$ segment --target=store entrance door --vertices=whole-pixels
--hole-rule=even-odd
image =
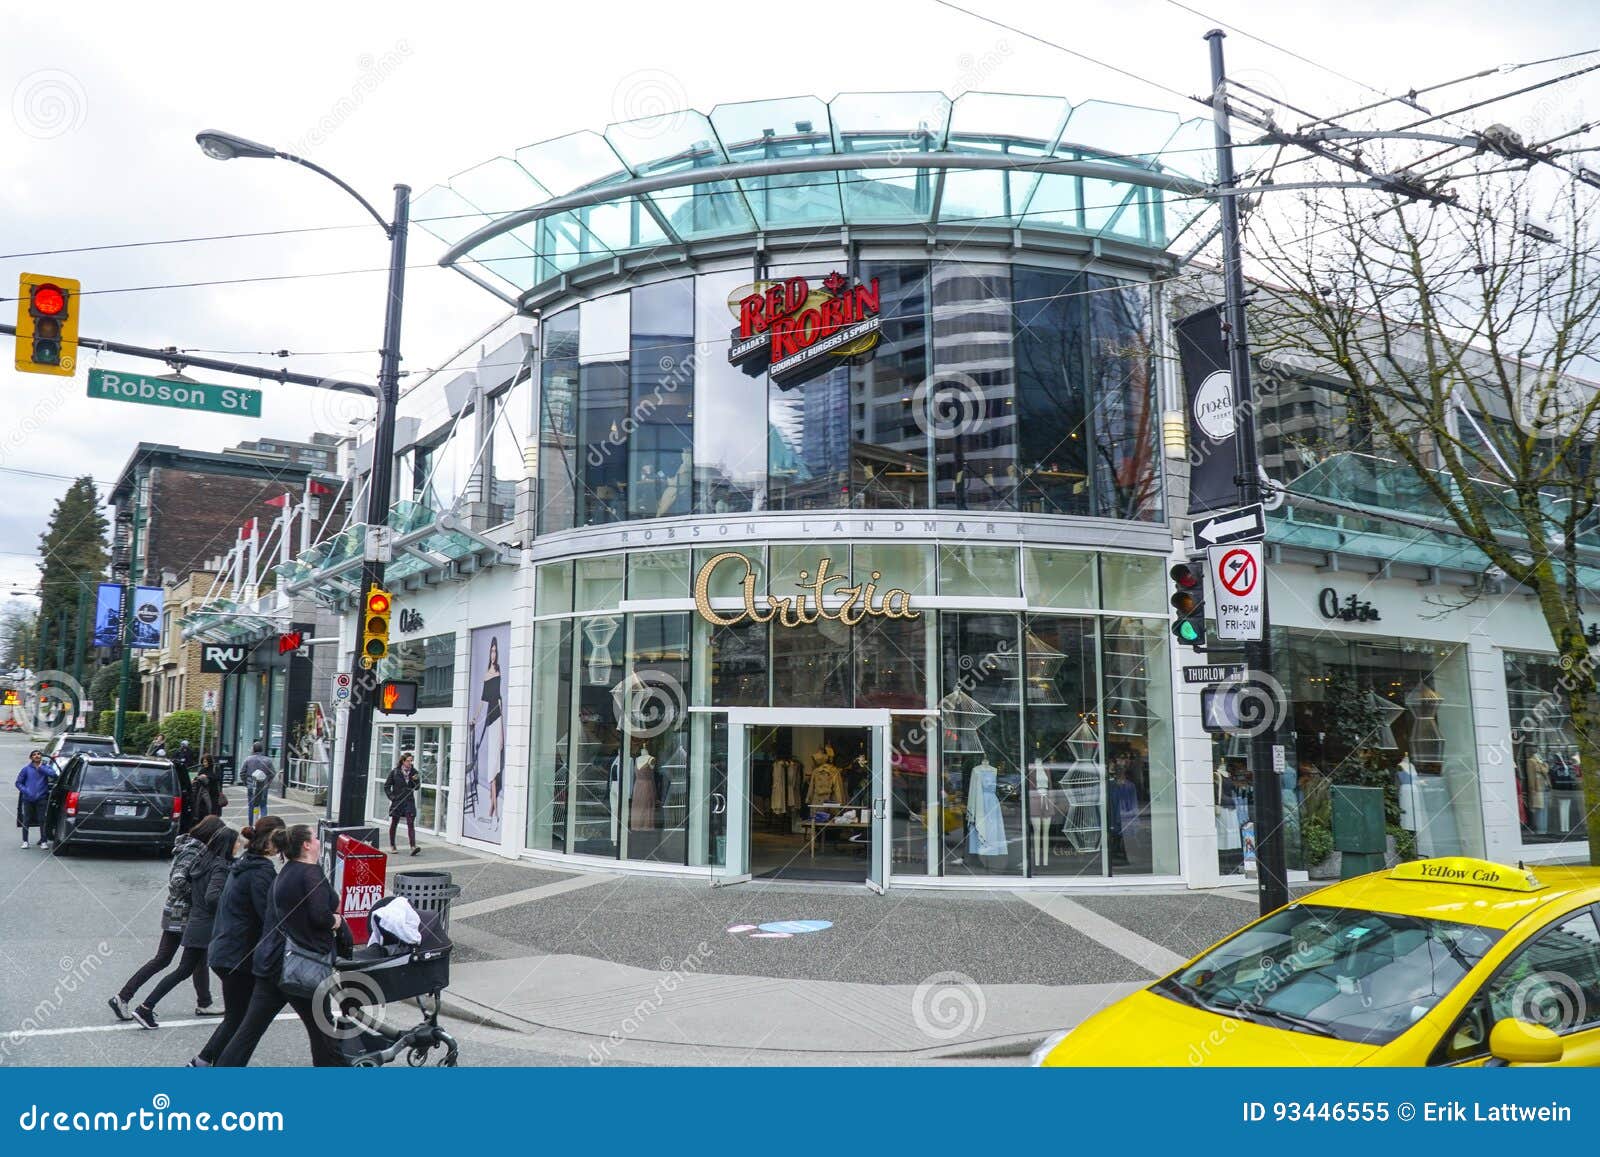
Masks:
[[[730,883],[757,877],[863,883],[879,893],[887,886],[889,851],[887,816],[890,719],[887,711],[865,710],[751,709],[729,710],[728,832],[726,858],[713,882]]]

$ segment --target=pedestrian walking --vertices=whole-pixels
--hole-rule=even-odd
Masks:
[[[407,751],[401,754],[398,764],[391,771],[384,784],[385,795],[390,801],[389,814],[390,818],[389,837],[391,851],[397,852],[396,838],[398,823],[403,818],[406,826],[411,855],[416,855],[420,852],[415,835],[415,819],[417,812],[417,794],[420,789],[420,777],[415,767],[413,752]]]
[[[246,1067],[259,1041],[286,1003],[301,1019],[309,1040],[312,1065],[319,1067],[343,1067],[347,1063],[332,1032],[331,1004],[325,994],[318,997],[287,993],[280,986],[286,942],[292,939],[302,952],[332,956],[335,931],[340,924],[332,888],[318,865],[321,848],[313,830],[303,824],[288,829],[286,854],[289,858],[272,887],[269,911],[253,956],[254,988],[242,1022],[214,1064],[218,1067]]]
[[[129,1003],[142,985],[171,963],[181,947],[183,929],[189,917],[191,900],[188,868],[204,851],[212,835],[223,826],[220,817],[210,816],[195,825],[188,834],[179,837],[169,872],[168,893],[161,920],[161,935],[155,955],[138,969],[115,995],[108,999],[108,1004],[118,1019],[126,1021],[134,1019]],[[196,1014],[214,1016],[209,978],[205,970],[197,970],[192,975],[197,1001]]]
[[[46,827],[47,803],[56,772],[52,765],[46,762],[42,751],[36,749],[30,752],[28,761],[19,771],[14,785],[19,794],[18,823],[22,830],[21,848],[26,849],[30,847],[29,836],[30,827],[37,826],[40,834],[39,847],[44,850],[50,847]]]
[[[270,759],[263,754],[263,743],[257,739],[252,746],[252,754],[245,759],[241,769],[241,775],[247,785],[247,824],[253,826],[259,818],[267,815],[270,787],[277,773]]]
[[[276,816],[264,817],[257,826],[243,828],[241,835],[248,845],[233,865],[217,905],[212,936],[207,952],[209,965],[221,982],[225,1016],[196,1056],[189,1063],[189,1067],[209,1067],[214,1065],[244,1019],[256,984],[252,958],[265,924],[277,871],[274,860],[284,857],[288,844],[285,822]]]
[[[191,786],[192,799],[191,808],[195,823],[209,815],[221,815],[227,801],[222,791],[221,779],[212,756],[204,754],[201,758]]]
[[[180,937],[181,954],[176,967],[164,976],[141,1004],[132,1010],[133,1019],[145,1029],[158,1028],[154,1010],[162,998],[185,979],[205,973],[207,949],[212,937],[216,908],[233,862],[241,850],[238,833],[225,825],[219,825],[213,832],[200,855],[189,862],[186,872],[189,883],[190,912]],[[225,1014],[207,1001],[206,1008],[196,1008],[196,1016],[220,1016]]]

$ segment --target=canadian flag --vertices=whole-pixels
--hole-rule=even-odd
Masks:
[[[324,496],[332,493],[332,488],[314,479],[308,479],[307,486],[307,494],[311,496]]]
[[[252,518],[242,525],[239,536],[241,540],[248,540],[253,536],[255,528],[256,520]]]
[[[290,501],[290,495],[286,493],[273,498],[264,500],[264,504],[269,506],[281,508],[288,506]]]

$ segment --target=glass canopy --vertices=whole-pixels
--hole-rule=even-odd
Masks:
[[[937,92],[842,93],[828,103],[812,95],[715,106],[709,114],[686,110],[610,125],[603,133],[577,132],[522,148],[468,170],[417,198],[412,220],[460,252],[449,262],[517,298],[552,278],[623,254],[757,232],[851,225],[940,225],[1040,229],[1108,239],[1160,251],[1194,232],[1195,220],[1211,206],[1204,188],[1214,180],[1211,121],[1181,119],[1173,112],[1095,101],[1074,105],[1059,97],[969,92],[953,100]]]

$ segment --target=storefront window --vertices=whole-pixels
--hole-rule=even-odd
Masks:
[[[1272,632],[1275,669],[1292,705],[1292,722],[1278,733],[1288,756],[1282,782],[1289,866],[1312,868],[1306,849],[1328,847],[1331,840],[1331,787],[1338,784],[1376,786],[1384,789],[1386,818],[1399,852],[1424,857],[1484,854],[1475,744],[1464,647],[1413,640],[1354,640],[1335,635],[1276,630]],[[1220,867],[1236,871],[1243,853],[1240,831],[1254,819],[1255,788],[1248,765],[1248,743],[1244,736],[1227,736],[1215,746]]]
[[[1518,816],[1523,843],[1584,842],[1588,837],[1578,743],[1564,693],[1565,674],[1556,655],[1505,652],[1504,663],[1512,738]]]
[[[1177,785],[1171,713],[1164,705],[1172,703],[1166,618],[1101,618],[1102,709],[1108,791],[1108,824],[1113,834],[1110,874],[1178,875],[1180,868],[1177,846]]]
[[[628,757],[622,769],[627,820],[624,858],[683,864],[686,856],[689,818],[689,766],[690,614],[629,615],[631,638],[624,681],[612,691],[613,703],[620,705]]]
[[[572,622],[555,620],[538,623],[535,628],[532,686],[533,698],[528,836],[529,846],[539,850],[566,851],[569,751],[571,727],[572,653]]]
[[[943,862],[945,875],[1022,875],[1025,843],[1023,837],[1022,782],[1018,760],[1021,744],[1019,615],[946,612],[938,616],[941,637],[942,695],[939,701]]]
[[[754,707],[892,710],[888,840],[893,872],[996,876],[1177,874],[1175,779],[1170,723],[1156,706],[1169,699],[1165,618],[1107,615],[1094,610],[1098,556],[1087,552],[1039,551],[1029,557],[1028,596],[1066,604],[1058,614],[917,607],[915,618],[870,615],[850,626],[825,616],[793,626],[745,621],[720,627],[689,611],[621,613],[611,595],[625,567],[631,599],[682,598],[690,583],[689,550],[668,550],[578,560],[573,575],[575,618],[539,621],[534,634],[529,843],[533,848],[696,866],[721,863],[731,820],[727,816],[726,719],[717,708]],[[823,557],[856,582],[878,571],[877,585],[979,600],[1016,599],[1022,588],[1022,552],[1014,546],[939,548],[918,543],[740,546],[758,564],[756,591],[784,594]],[[742,606],[743,567],[729,566],[711,593],[717,608]],[[721,550],[701,547],[692,553],[698,566]],[[942,587],[933,572],[940,554]]]
[[[1023,643],[1022,666],[1027,708],[1026,758],[1023,774],[1027,820],[1027,852],[1031,875],[1103,875],[1108,861],[1126,860],[1118,811],[1107,812],[1108,797],[1098,698],[1097,643],[1094,619],[1032,614],[1027,620]]]
[[[574,682],[577,701],[568,821],[569,827],[568,850],[580,854],[616,856],[619,845],[622,735],[611,690],[623,676],[623,659],[626,653],[623,615],[607,615],[574,620],[579,656]]]

